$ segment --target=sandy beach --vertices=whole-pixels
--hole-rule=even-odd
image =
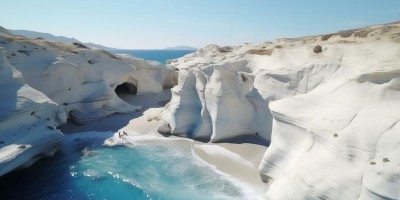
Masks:
[[[264,154],[267,148],[265,145],[246,143],[255,139],[249,138],[236,139],[234,143],[206,143],[185,138],[181,138],[176,136],[165,136],[158,133],[157,129],[161,123],[160,119],[160,115],[162,111],[162,107],[170,98],[170,90],[165,88],[161,93],[155,94],[134,95],[126,94],[119,95],[123,100],[133,105],[143,105],[142,111],[126,114],[116,114],[97,121],[94,121],[81,126],[76,125],[70,122],[60,128],[64,134],[72,134],[87,131],[110,131],[115,132],[113,139],[118,143],[134,143],[139,140],[156,140],[173,141],[178,145],[184,145],[190,142],[193,148],[193,151],[198,158],[215,167],[215,169],[237,180],[241,183],[253,189],[257,196],[263,196],[268,188],[261,180],[257,169]],[[122,139],[118,138],[118,131],[124,131],[129,135]]]
[[[67,1],[41,1],[40,5],[32,1],[6,1],[1,4],[4,18],[0,26],[0,200],[35,199],[200,200],[365,200],[400,199],[400,0],[382,1],[264,1],[112,1],[96,2],[71,0]]]

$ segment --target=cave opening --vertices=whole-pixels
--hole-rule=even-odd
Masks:
[[[125,82],[119,85],[115,88],[115,92],[118,94],[131,94],[136,95],[137,93],[137,88],[134,84]]]

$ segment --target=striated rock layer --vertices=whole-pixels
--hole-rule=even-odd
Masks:
[[[163,113],[163,119],[170,127],[172,134],[187,136],[192,138],[207,139],[214,141],[218,141],[246,134],[258,134],[266,138],[269,138],[270,125],[264,121],[257,119],[265,118],[270,116],[267,105],[258,93],[252,86],[252,81],[244,75],[240,76],[235,72],[219,66],[206,67],[206,68],[193,70],[181,69],[179,75],[179,81],[177,86],[172,89],[172,100],[167,104]]]
[[[194,53],[168,63],[179,71],[179,85],[173,88],[173,96],[163,113],[163,119],[172,134],[203,138],[213,141],[219,141],[247,134],[257,134],[271,143],[259,167],[261,177],[269,186],[266,198],[275,200],[286,199],[400,199],[400,31],[400,22],[374,26],[324,35],[292,39],[283,39],[258,45],[245,45],[234,47],[222,47],[210,45]]]
[[[61,141],[62,133],[55,128],[60,124],[66,122],[66,117],[65,113],[61,107],[52,101],[44,94],[34,89],[25,83],[21,73],[9,64],[4,55],[4,51],[0,47],[0,141],[0,176],[16,168],[29,166],[40,157],[53,154],[57,148],[57,144]]]
[[[118,97],[117,92],[125,92],[137,94],[161,92],[163,88],[172,87],[175,83],[174,70],[159,63],[142,60],[126,55],[115,55],[103,50],[92,50],[83,45],[78,43],[71,45],[49,42],[42,39],[31,39],[13,35],[0,26],[0,143],[0,176],[12,170],[28,166],[43,156],[49,156],[53,154],[62,138],[62,133],[56,128],[61,124],[66,123],[68,117],[76,123],[80,124],[116,113],[123,113],[132,112],[140,108],[140,106],[132,106]]]
[[[140,94],[154,92],[160,92],[163,87],[171,87],[174,85],[173,76],[173,70],[157,62],[149,62],[126,55],[114,55],[106,51],[97,49],[93,50],[81,44],[68,45],[63,43],[58,43],[50,42],[40,39],[33,40],[19,36],[12,35],[4,32],[0,33],[0,47],[4,48],[8,60],[15,68],[21,72],[27,84],[36,89],[42,92],[55,102],[62,106],[64,110],[68,113],[68,117],[79,123],[100,118],[115,113],[122,113],[131,112],[141,108],[138,106],[133,106],[125,102],[118,97],[114,90],[120,85],[124,85],[124,87],[130,87],[129,92],[136,94]]]

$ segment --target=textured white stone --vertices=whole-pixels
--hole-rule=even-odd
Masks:
[[[13,35],[0,26],[0,172],[0,176],[12,170],[28,166],[41,157],[53,154],[62,138],[62,133],[56,128],[70,118],[77,123],[83,123],[87,121],[101,118],[114,113],[123,113],[132,112],[140,108],[140,106],[133,106],[119,98],[114,90],[119,84],[130,83],[133,88],[137,87],[137,94],[161,92],[164,87],[172,87],[174,83],[174,70],[156,62],[146,61],[126,55],[114,55],[103,50],[94,50],[61,43],[54,43],[39,39],[35,40]]]
[[[16,168],[24,167],[28,166],[41,157],[52,155],[57,148],[57,144],[61,141],[62,133],[56,127],[60,124],[66,122],[65,113],[62,108],[52,101],[44,94],[34,89],[25,83],[21,73],[8,63],[2,48],[0,48],[0,141],[0,176]]]
[[[146,61],[127,55],[114,55],[103,50],[93,50],[76,46],[59,43],[54,43],[39,39],[34,40],[3,33],[0,36],[1,45],[5,50],[9,62],[18,70],[22,73],[26,83],[37,90],[42,92],[55,102],[62,106],[64,110],[68,113],[68,117],[74,118],[75,122],[82,123],[86,121],[93,120],[115,113],[123,113],[132,112],[140,108],[140,105],[133,106],[125,102],[118,97],[114,91],[117,86],[124,83],[129,83],[137,87],[137,94],[153,93],[162,91],[163,87],[172,87],[174,83],[173,75],[174,71],[166,66],[154,61]]]
[[[396,23],[368,27],[361,29],[340,32],[331,36],[318,36],[290,39],[283,39],[258,45],[246,45],[234,47],[221,47],[210,45],[194,53],[170,62],[170,66],[185,71],[181,77],[192,89],[196,78],[188,78],[186,74],[199,73],[205,74],[207,81],[201,81],[205,94],[200,100],[206,104],[196,103],[197,109],[186,112],[184,116],[198,116],[206,109],[210,115],[210,121],[182,117],[175,109],[180,107],[179,102],[175,102],[174,108],[167,107],[164,112],[166,124],[172,121],[179,125],[180,118],[186,118],[185,123],[195,127],[200,126],[211,127],[211,141],[218,141],[240,135],[256,133],[272,142],[259,167],[261,177],[270,186],[266,197],[273,200],[300,199],[400,199],[400,36],[400,23]],[[186,93],[185,99],[199,99],[198,93]],[[321,45],[322,52],[314,53],[314,47]],[[182,90],[176,86],[175,93],[177,97]],[[198,122],[207,122],[206,126]]]

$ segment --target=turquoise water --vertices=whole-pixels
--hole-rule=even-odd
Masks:
[[[113,50],[110,52],[117,54],[128,54],[132,55],[136,57],[143,58],[149,60],[154,60],[165,64],[168,59],[173,59],[181,57],[190,53],[195,52],[192,50]]]
[[[219,200],[252,199],[250,191],[227,176],[215,171],[214,168],[197,158],[193,152],[190,143],[177,145],[172,141],[165,142],[157,141],[151,141],[136,143],[134,145],[109,147],[103,145],[104,141],[112,136],[112,132],[86,132],[65,135],[60,151],[53,157],[40,160],[30,167],[10,173],[0,178],[0,200],[18,200],[22,199],[37,200],[68,199],[87,200],[108,199],[123,200],[127,199],[138,200]],[[192,51],[136,51],[135,56],[164,62],[168,59],[180,57]]]
[[[212,167],[200,160],[192,153],[190,144],[184,145],[177,145],[173,142],[149,141],[136,144],[128,147],[124,146],[107,147],[102,145],[104,140],[112,135],[109,133],[89,132],[66,135],[65,141],[62,146],[61,152],[52,158],[40,161],[32,167],[12,173],[0,178],[0,199],[113,199],[122,200],[126,199],[143,200],[181,200],[246,199],[245,191],[228,177],[215,171]]]

